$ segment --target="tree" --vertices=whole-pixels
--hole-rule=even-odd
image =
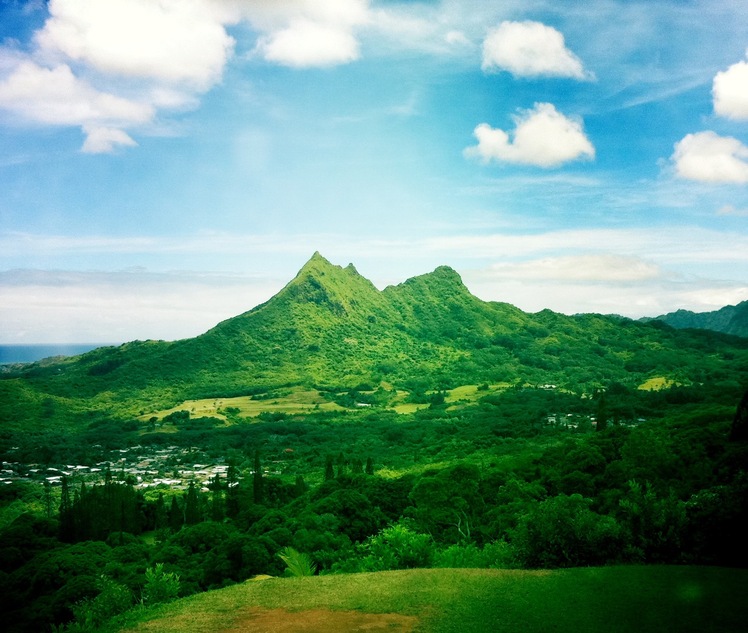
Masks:
[[[237,470],[233,464],[230,464],[227,471],[225,508],[226,516],[231,519],[235,519],[238,517],[240,510],[240,504],[239,495],[240,491]]]
[[[591,501],[577,494],[569,496],[563,494],[542,501],[521,518],[516,529],[510,531],[512,543],[522,564],[531,568],[547,568],[598,565],[613,561],[620,551],[622,540],[620,525],[611,517],[599,515],[590,509]]]
[[[69,486],[67,476],[63,476],[61,482],[61,500],[59,510],[60,521],[59,526],[59,530],[60,540],[64,542],[73,542],[75,539],[75,525]]]
[[[212,493],[211,504],[211,520],[217,522],[222,521],[225,515],[221,481],[219,475],[215,474],[213,479],[211,480],[210,487]]]
[[[730,441],[741,441],[748,440],[748,391],[746,391],[743,396],[737,408],[733,421],[730,434]]]
[[[184,512],[180,507],[176,496],[172,496],[168,514],[168,526],[172,532],[178,532],[184,524]]]
[[[160,492],[155,505],[154,512],[154,526],[155,530],[163,530],[167,528],[169,524],[168,517],[168,513],[163,495],[164,494]]]
[[[596,431],[602,431],[606,429],[608,425],[608,416],[605,393],[601,392],[598,399],[596,414]]]
[[[330,481],[335,478],[334,465],[333,459],[331,455],[327,455],[326,460],[324,476],[324,481]]]
[[[472,464],[460,464],[440,471],[427,471],[416,484],[411,492],[410,497],[416,508],[416,518],[422,530],[428,532],[438,540],[455,542],[460,541],[469,541],[473,539],[472,531],[478,516],[483,510],[484,502],[479,490],[480,474],[478,467]]]
[[[262,504],[264,497],[262,469],[259,452],[260,451],[256,450],[254,456],[253,488],[253,496],[255,504]]]
[[[190,481],[185,501],[184,518],[185,524],[190,526],[195,525],[201,521],[198,495],[194,480]]]

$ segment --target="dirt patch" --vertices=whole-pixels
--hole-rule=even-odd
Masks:
[[[215,632],[219,633],[348,633],[358,631],[364,632],[411,633],[419,620],[415,617],[391,613],[375,614],[353,611],[336,611],[324,609],[317,609],[294,612],[278,609],[249,608],[241,611],[231,627]]]

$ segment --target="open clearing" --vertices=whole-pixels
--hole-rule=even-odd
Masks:
[[[188,400],[174,407],[145,414],[139,417],[144,421],[153,418],[160,420],[172,413],[179,411],[189,411],[192,417],[213,417],[227,421],[226,409],[233,409],[235,414],[242,417],[256,417],[263,413],[303,414],[317,410],[332,411],[341,411],[345,408],[325,398],[316,389],[298,388],[285,388],[275,393],[256,396],[225,397]],[[445,401],[450,404],[473,404],[489,393],[507,389],[507,384],[495,384],[484,390],[479,389],[478,385],[468,385],[460,386],[446,392]],[[427,408],[430,404],[407,402],[408,392],[400,390],[388,408],[400,414],[410,414],[420,409]]]
[[[134,613],[130,622],[118,633],[339,633],[355,631],[388,631],[392,633],[518,633],[564,632],[585,633],[660,633],[664,631],[729,633],[743,631],[748,617],[748,570],[703,567],[629,566],[548,571],[428,569],[300,578],[274,578],[201,594],[153,609]]]

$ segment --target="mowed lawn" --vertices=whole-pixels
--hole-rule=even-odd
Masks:
[[[277,578],[255,581],[195,596],[149,610],[133,613],[128,624],[116,630],[120,633],[246,633],[274,632],[341,633],[345,631],[377,631],[425,633],[469,632],[514,633],[556,632],[583,633],[743,632],[748,630],[748,570],[703,567],[647,566],[626,566],[546,571],[429,569],[300,578]]]

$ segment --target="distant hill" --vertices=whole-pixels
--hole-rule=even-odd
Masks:
[[[736,305],[729,305],[715,311],[698,313],[682,309],[654,318],[678,329],[694,328],[710,330],[742,337],[748,337],[748,301],[744,301]]]
[[[351,265],[337,267],[316,252],[292,281],[267,302],[219,324],[199,337],[172,342],[140,341],[96,349],[80,356],[31,364],[0,374],[0,419],[16,425],[54,419],[62,409],[74,420],[76,412],[92,416],[92,410],[129,415],[174,406],[188,399],[223,397],[261,393],[280,386],[303,385],[342,390],[385,383],[411,392],[480,383],[549,384],[587,394],[614,381],[635,387],[654,377],[665,377],[667,384],[748,380],[748,341],[712,332],[674,330],[656,321],[645,323],[604,315],[567,316],[546,310],[531,315],[507,303],[484,302],[470,293],[456,272],[445,266],[380,291]]]

